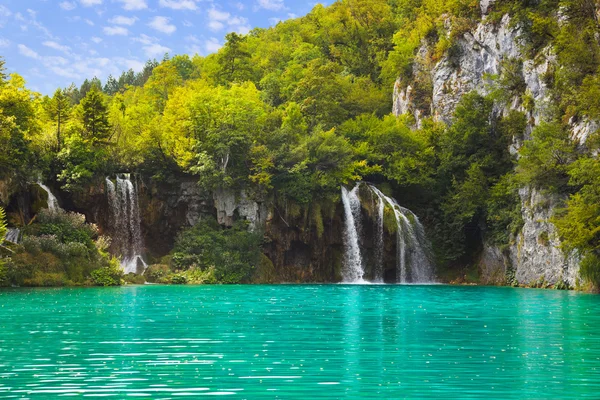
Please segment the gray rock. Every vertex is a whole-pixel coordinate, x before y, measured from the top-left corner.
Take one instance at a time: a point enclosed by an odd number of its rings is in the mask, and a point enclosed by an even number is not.
[[[560,197],[544,194],[534,189],[524,188],[518,191],[523,204],[522,213],[524,225],[515,242],[510,248],[510,256],[512,265],[515,270],[515,277],[519,284],[527,285],[535,281],[544,280],[551,285],[565,281],[571,286],[575,286],[579,270],[578,259],[575,255],[567,256],[560,250],[560,242],[555,227],[550,221],[554,209],[563,201]]]

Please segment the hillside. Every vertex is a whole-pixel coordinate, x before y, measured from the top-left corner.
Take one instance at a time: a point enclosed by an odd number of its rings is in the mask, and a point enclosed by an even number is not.
[[[244,35],[230,33],[222,50],[207,57],[181,55],[151,63],[136,77],[132,71],[103,84],[92,78],[79,88],[59,88],[51,98],[30,92],[20,76],[0,74],[0,199],[10,227],[23,229],[23,245],[11,246],[1,263],[3,284],[81,284],[92,275],[92,264],[116,267],[107,252],[125,257],[119,246],[121,216],[113,211],[117,197],[110,198],[109,186],[130,185],[139,200],[128,194],[121,198],[129,211],[138,206],[143,248],[131,256],[143,254],[154,280],[189,282],[328,282],[341,280],[345,261],[344,212],[339,188],[370,182],[418,216],[431,243],[431,259],[441,280],[567,288],[591,288],[600,286],[600,163],[598,159],[600,104],[600,8],[593,0],[488,1],[465,0],[345,0],[328,7],[316,6],[308,15]],[[372,193],[358,193],[364,236],[361,243],[368,265],[381,256],[382,280],[397,282],[400,241],[395,238],[401,228],[393,207],[385,206],[379,219]],[[57,196],[62,209],[86,215],[87,222],[99,225],[96,233],[64,216],[38,214],[49,196],[33,183],[45,182]],[[374,240],[378,218],[382,224],[381,245]],[[83,267],[73,266],[73,254],[90,262]],[[79,242],[88,253],[62,249]]]

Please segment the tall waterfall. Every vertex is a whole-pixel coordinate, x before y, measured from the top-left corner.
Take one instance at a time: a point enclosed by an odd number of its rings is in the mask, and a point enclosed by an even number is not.
[[[397,243],[396,247],[397,283],[404,283],[410,282],[415,283],[421,283],[432,282],[434,279],[432,265],[427,254],[427,249],[428,245],[425,236],[424,229],[417,216],[409,210],[399,205],[396,200],[385,195],[373,185],[368,185],[372,192],[378,197],[379,209],[384,208],[386,203],[393,210],[397,226]],[[379,227],[383,234],[383,222]]]
[[[364,271],[361,253],[359,245],[360,216],[361,208],[360,200],[358,197],[358,185],[350,192],[344,187],[342,187],[342,201],[344,206],[345,222],[344,243],[346,248],[345,255],[344,266],[342,272],[342,276],[343,282],[354,283],[363,282]]]
[[[39,180],[36,184],[41,188],[47,193],[48,197],[47,203],[48,205],[48,210],[53,213],[60,209],[58,202],[56,198],[53,194],[50,189]]]
[[[373,213],[374,234],[373,241],[372,277],[373,281],[379,283],[384,281],[384,217],[386,208],[392,211],[395,219],[397,228],[396,239],[396,282],[401,283],[425,283],[434,281],[433,267],[428,256],[428,243],[426,239],[423,227],[416,215],[409,210],[399,205],[396,200],[383,194],[380,190],[370,184],[358,183],[350,192],[342,186],[342,201],[344,206],[345,224],[344,240],[345,248],[345,257],[342,277],[344,282],[362,282],[365,273],[361,251],[360,240],[362,230],[361,217],[361,210],[362,206],[358,191],[362,185],[366,185],[374,196]]]
[[[134,184],[131,180],[130,174],[119,174],[116,179],[116,186],[111,180],[106,177],[106,186],[110,211],[110,217],[109,221],[113,231],[112,240],[112,245],[113,251],[122,257],[121,266],[125,273],[138,273],[138,267],[145,269],[147,266],[142,257],[143,244],[142,241],[140,217],[137,192]]]

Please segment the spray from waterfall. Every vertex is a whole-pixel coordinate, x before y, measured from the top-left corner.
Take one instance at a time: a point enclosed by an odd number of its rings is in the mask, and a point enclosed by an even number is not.
[[[48,198],[47,202],[48,206],[48,210],[52,213],[54,213],[58,210],[60,210],[60,207],[56,198],[48,187],[41,182],[41,180],[38,180],[37,185],[44,190],[47,194]]]
[[[358,283],[363,281],[364,269],[359,243],[360,209],[360,200],[358,197],[358,185],[350,192],[343,186],[341,190],[342,194],[342,200],[344,207],[345,221],[344,242],[346,250],[342,275],[343,282],[352,283]]]
[[[112,240],[112,246],[113,252],[121,256],[121,266],[125,273],[138,273],[140,269],[144,270],[147,266],[142,256],[143,245],[142,241],[140,215],[139,209],[137,192],[134,184],[131,180],[130,174],[119,174],[116,179],[116,185],[110,179],[106,178],[106,187],[110,211],[109,222],[113,231]]]

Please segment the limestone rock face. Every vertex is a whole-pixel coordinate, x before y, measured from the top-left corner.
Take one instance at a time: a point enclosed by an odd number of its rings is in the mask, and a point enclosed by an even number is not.
[[[521,28],[512,22],[506,14],[497,25],[487,22],[485,17],[473,30],[464,34],[457,42],[457,50],[445,56],[427,71],[419,69],[417,73],[428,73],[432,84],[432,97],[430,115],[435,119],[449,124],[454,110],[463,96],[474,90],[483,95],[488,93],[491,75],[499,75],[503,61],[515,59],[522,61],[522,76],[526,86],[524,94],[532,100],[533,105],[524,105],[522,96],[516,97],[500,108],[493,110],[500,115],[505,115],[512,110],[524,111],[529,122],[522,138],[515,138],[510,148],[511,154],[516,155],[524,139],[528,140],[535,125],[545,120],[550,104],[549,90],[543,78],[545,74],[556,60],[550,47],[541,50],[535,60],[528,59],[521,51]],[[485,245],[479,263],[481,278],[484,283],[498,284],[504,281],[508,272],[514,272],[516,281],[525,285],[542,280],[550,284],[565,282],[574,287],[578,274],[578,261],[576,257],[563,254],[555,227],[549,220],[562,199],[553,197],[524,187],[521,192],[524,226],[512,245],[505,251]],[[416,112],[412,97],[414,88],[408,83],[398,80],[394,86],[393,109],[394,115],[412,114],[416,120],[416,128],[421,125],[421,114]],[[600,128],[598,121],[571,121],[571,137],[580,144],[584,144],[590,134]],[[487,15],[494,0],[480,0],[482,14]],[[418,60],[427,50],[421,48],[418,53],[415,68],[423,68]]]
[[[248,221],[250,230],[260,229],[264,228],[269,212],[264,202],[258,202],[253,200],[248,197],[245,191],[241,191],[237,193],[233,190],[220,188],[213,192],[214,205],[217,213],[217,220],[219,224],[229,227],[233,225],[237,211],[237,216]]]
[[[550,284],[566,282],[571,286],[575,286],[579,269],[577,256],[565,255],[559,248],[560,244],[555,227],[550,221],[553,211],[562,202],[559,197],[546,195],[528,188],[520,189],[519,194],[522,200],[522,214],[524,225],[515,242],[510,248],[510,260],[515,272],[515,277],[519,284],[528,285],[536,281],[543,280]]]

